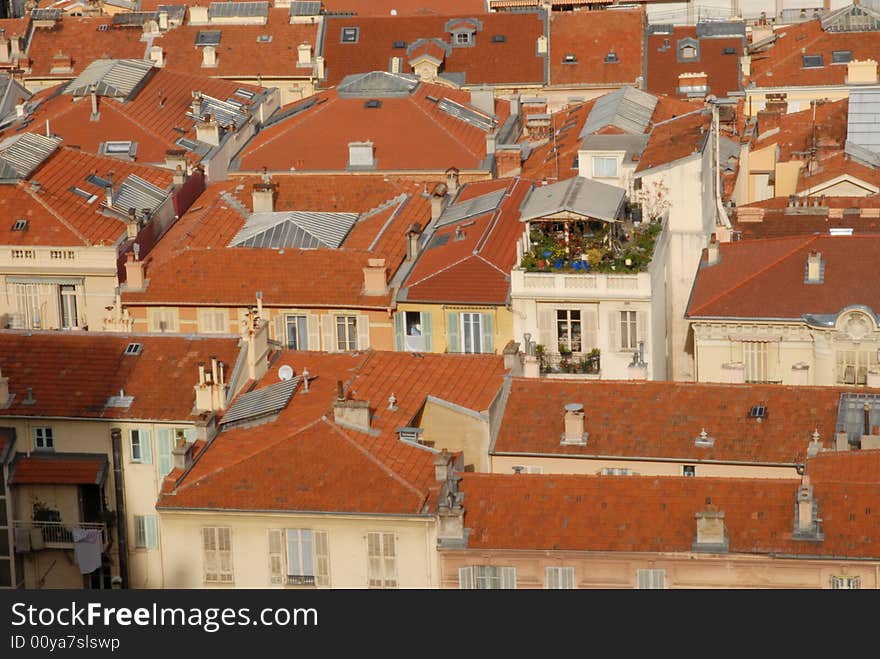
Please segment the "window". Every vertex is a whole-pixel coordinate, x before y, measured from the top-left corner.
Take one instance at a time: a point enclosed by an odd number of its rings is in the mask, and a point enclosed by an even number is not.
[[[203,536],[204,582],[209,583],[233,583],[233,572],[231,542],[231,529],[227,527],[203,527]]]
[[[398,313],[395,317],[395,337],[397,350],[415,352],[431,351],[431,312],[424,313],[409,311]]]
[[[227,309],[215,308],[198,309],[198,331],[201,333],[229,333],[229,315]]]
[[[637,571],[637,589],[666,589],[666,569],[641,569]]]
[[[685,45],[680,50],[680,58],[684,60],[689,60],[697,58],[697,51],[696,47],[689,45]]]
[[[462,348],[462,352],[475,354],[482,352],[481,347],[481,314],[477,313],[461,313]]]
[[[749,341],[743,341],[743,358],[745,369],[745,381],[751,383],[761,383],[770,381],[769,374],[769,343],[765,342]]]
[[[848,50],[837,50],[832,52],[832,64],[843,64],[848,63],[852,61],[852,51]]]
[[[350,351],[357,350],[358,346],[357,341],[357,316],[336,316],[336,349],[340,351]]]
[[[864,386],[867,382],[867,371],[878,366],[878,351],[872,350],[836,350],[837,378],[837,384],[859,385]]]
[[[295,350],[308,350],[308,318],[304,315],[287,315],[285,318],[285,344],[287,348]]]
[[[611,51],[606,54],[604,61],[606,63],[619,63],[619,58],[615,51]]]
[[[470,566],[459,569],[459,588],[464,589],[516,589],[516,567],[498,566]]]
[[[396,568],[396,539],[394,533],[371,532],[367,534],[368,554],[368,579],[370,588],[398,588]]]
[[[342,28],[341,35],[341,43],[356,43],[358,40],[359,32],[359,28],[345,27],[347,28]]]
[[[572,53],[566,53],[563,58],[563,63],[570,64],[574,64],[578,62],[576,55]]]
[[[686,477],[695,477],[695,465],[682,465],[682,475]]]
[[[142,350],[143,345],[140,343],[129,343],[126,347],[124,351],[124,356],[136,356],[140,354]]]
[[[619,311],[620,343],[620,348],[624,350],[633,350],[638,349],[638,338],[637,315],[637,311]]]
[[[40,450],[54,450],[54,435],[52,427],[34,427],[34,448]]]
[[[327,533],[323,531],[315,531],[308,529],[269,529],[269,545],[270,583],[303,586],[313,585],[326,587],[330,586],[329,571],[329,559]]]
[[[29,222],[27,219],[18,219],[14,221],[12,227],[12,231],[23,231],[27,230]]]
[[[135,548],[158,548],[158,523],[157,516],[153,515],[142,516],[134,515],[135,539]]]
[[[154,332],[177,332],[178,320],[177,308],[168,308],[156,307],[148,310],[148,321],[149,331]]]
[[[557,340],[560,351],[564,349],[573,352],[582,352],[581,331],[581,313],[579,310],[557,309]]]
[[[471,33],[465,32],[459,32],[454,34],[454,44],[461,46],[465,46],[470,45],[472,41],[472,37]]]
[[[574,567],[546,567],[546,589],[574,589]]]
[[[593,178],[614,178],[618,176],[618,162],[616,157],[600,156],[592,156],[593,172]]]
[[[860,577],[856,576],[831,576],[830,581],[830,589],[860,589]]]
[[[803,68],[820,68],[824,66],[823,57],[822,55],[803,55],[802,58]]]
[[[130,459],[132,463],[147,464],[152,464],[152,446],[149,431],[140,429],[132,429],[130,432]]]
[[[76,287],[73,285],[59,285],[60,295],[61,325],[62,329],[73,329],[79,327],[77,311],[77,306]]]

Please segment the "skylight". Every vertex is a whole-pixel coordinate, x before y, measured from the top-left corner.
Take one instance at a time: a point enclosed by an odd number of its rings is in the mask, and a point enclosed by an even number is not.
[[[492,42],[495,43],[505,43],[506,41],[506,36],[502,34],[495,34],[492,38]]]
[[[406,41],[401,40],[397,40],[393,42],[392,47],[395,49],[405,49],[407,45]]]
[[[749,411],[749,418],[766,418],[767,414],[767,409],[765,405],[759,404],[751,407]]]
[[[848,63],[852,61],[852,50],[837,50],[832,52],[832,64],[843,64]]]
[[[16,219],[12,226],[12,231],[23,231],[27,230],[29,221],[26,219]]]
[[[359,33],[359,28],[355,27],[344,27],[341,31],[341,43],[355,43],[358,41]]]
[[[604,58],[605,63],[619,63],[619,59],[615,51],[611,51],[605,55],[605,60]]]
[[[803,68],[820,68],[824,66],[823,56],[821,55],[802,55]]]
[[[97,195],[95,195],[80,188],[76,187],[73,187],[68,190],[71,192],[86,199],[86,203],[91,204],[97,199]]]
[[[129,356],[135,356],[140,354],[142,350],[142,344],[134,342],[128,344],[125,349],[124,355]]]
[[[563,59],[563,63],[577,63],[577,59],[576,55],[571,53],[566,53],[568,54],[565,54]]]
[[[197,34],[195,45],[198,47],[201,46],[219,46],[222,32],[218,30],[210,31],[201,30]]]

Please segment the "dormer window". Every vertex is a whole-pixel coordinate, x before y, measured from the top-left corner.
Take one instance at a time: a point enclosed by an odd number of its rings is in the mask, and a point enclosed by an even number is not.
[[[472,41],[472,33],[464,32],[458,32],[454,34],[454,41],[455,45],[460,46],[466,46],[471,45]]]
[[[695,47],[689,45],[681,48],[680,54],[682,59],[695,59],[696,57],[697,51]]]
[[[341,43],[355,43],[358,41],[359,33],[359,28],[355,27],[344,27],[341,31]]]
[[[475,45],[475,36],[478,31],[482,30],[483,25],[480,20],[472,18],[455,18],[448,20],[445,24],[444,29],[450,36],[450,40],[452,47],[471,47]]]

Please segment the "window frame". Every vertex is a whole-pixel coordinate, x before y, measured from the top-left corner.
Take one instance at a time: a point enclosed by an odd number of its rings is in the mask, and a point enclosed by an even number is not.
[[[570,352],[579,354],[583,352],[583,325],[584,319],[582,318],[581,309],[567,308],[560,308],[556,307],[556,331],[557,347],[564,345]],[[562,328],[565,330],[565,338],[563,338]],[[575,337],[575,323],[577,326],[577,333]],[[565,318],[560,319],[560,314],[564,314]],[[577,319],[573,318],[576,313]]]
[[[201,527],[202,543],[203,575],[203,583],[210,584],[225,584],[230,585],[234,583],[234,567],[232,549],[232,527]],[[214,546],[210,549],[207,545],[209,533]],[[209,570],[209,559],[213,559],[215,570]],[[224,535],[227,548],[222,550],[221,546]],[[224,558],[225,558],[228,569],[224,569]]]
[[[342,27],[340,34],[340,43],[357,43],[359,40],[359,27]]]
[[[55,451],[54,434],[54,430],[52,426],[32,426],[33,434],[34,449],[38,451]]]
[[[292,350],[309,350],[308,341],[309,337],[308,318],[308,314],[284,314],[284,324],[285,334],[283,338],[283,342],[286,348]],[[295,343],[290,341],[291,325],[294,329],[296,338]]]
[[[358,316],[349,314],[339,314],[334,316],[334,339],[336,346],[336,351],[345,352],[358,350]],[[340,336],[340,330],[344,330],[346,334],[344,338]]]
[[[636,571],[636,589],[668,589],[667,578],[667,572],[665,568],[643,568]]]
[[[459,589],[485,589],[494,590],[517,589],[516,566],[471,565],[459,568]]]
[[[830,575],[829,588],[832,589],[861,589],[861,580],[859,575]]]
[[[575,570],[573,566],[547,566],[545,569],[545,589],[575,589]],[[555,575],[551,580],[551,574]],[[556,585],[551,585],[555,581]]]
[[[461,336],[460,340],[461,350],[462,354],[482,354],[482,314],[478,312],[461,312],[459,320]],[[468,342],[470,342],[470,349],[468,349]]]
[[[367,583],[369,589],[395,589],[400,587],[399,583],[397,559],[398,555],[397,547],[398,541],[396,533],[384,531],[371,531],[366,534],[367,548]]]
[[[622,351],[627,351],[638,350],[639,346],[638,325],[638,311],[629,309],[623,309],[618,311],[618,348]]]
[[[77,292],[75,284],[59,284],[58,288],[59,294],[59,324],[61,328],[67,330],[80,328],[78,317],[78,311]]]
[[[619,178],[619,160],[617,156],[609,155],[591,155],[591,165],[593,178]],[[604,167],[610,162],[613,162],[613,173],[611,174],[603,173],[607,170]],[[603,165],[599,165],[599,163],[603,163]]]
[[[134,545],[135,549],[157,549],[159,545],[158,534],[158,517],[155,515],[134,515],[134,523],[133,525],[135,530]]]

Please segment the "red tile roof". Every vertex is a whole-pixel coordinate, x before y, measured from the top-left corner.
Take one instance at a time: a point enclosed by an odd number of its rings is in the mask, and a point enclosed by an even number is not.
[[[857,236],[833,236],[821,235],[750,240],[719,244],[720,263],[708,266],[704,256],[697,274],[686,315],[691,317],[762,318],[783,318],[800,319],[803,314],[836,314],[849,305],[866,305],[873,309],[880,309],[880,288],[864,285],[865,273],[872,272],[880,245],[880,235],[861,234]],[[807,255],[814,250],[820,252],[825,264],[823,284],[805,284],[804,274]]]
[[[817,194],[817,188],[830,184],[836,179],[843,177],[857,179],[867,185],[864,187],[873,187],[875,191],[880,189],[880,168],[869,167],[851,159],[842,152],[838,152],[831,156],[818,160],[815,170],[811,172],[804,168],[800,170],[797,186],[797,192],[805,194]],[[862,195],[853,191],[853,197]]]
[[[451,48],[451,53],[445,59],[441,73],[463,73],[466,85],[489,84],[541,84],[545,82],[545,57],[537,54],[537,38],[545,33],[544,23],[538,12],[507,12],[479,14],[469,12],[460,16],[464,18],[475,18],[482,23],[482,29],[476,32],[475,43],[472,47]],[[451,35],[444,30],[450,17],[413,16],[381,17],[354,16],[350,17],[328,17],[325,21],[323,49],[327,70],[326,86],[337,85],[346,75],[377,70],[388,70],[391,57],[404,57],[404,72],[410,73],[407,50],[394,48],[394,41],[404,41],[409,45],[420,39],[438,38],[450,44]],[[357,43],[341,43],[341,29],[355,27],[359,29]],[[493,35],[505,35],[504,42],[493,42]]]
[[[464,526],[471,529],[468,549],[511,549],[648,552],[691,552],[696,535],[695,513],[705,510],[708,502],[723,513],[730,553],[782,554],[795,556],[880,557],[880,513],[880,493],[875,485],[816,483],[814,489],[825,539],[820,542],[793,539],[795,502],[799,482],[782,480],[620,476],[570,476],[465,474],[461,482],[465,508]]]
[[[643,69],[643,40],[645,13],[640,8],[635,10],[554,12],[550,15],[550,84],[554,86],[587,86],[625,84],[635,84]],[[613,63],[606,62],[606,56],[610,52],[616,53],[617,61]],[[563,60],[567,54],[575,55],[576,62],[566,64]]]
[[[815,428],[829,442],[836,430],[839,397],[844,388],[765,385],[736,385],[699,383],[598,381],[584,383],[514,378],[493,454],[535,454],[577,457],[663,458],[681,460],[789,464],[803,462],[811,434]],[[564,404],[583,403],[585,432],[589,433],[585,446],[560,444],[564,429]],[[768,409],[768,417],[760,422],[748,416],[750,408],[759,403]],[[695,446],[695,440],[703,429],[715,439],[713,447]]]
[[[410,96],[399,98],[381,98],[381,107],[367,109],[364,98],[341,98],[333,91],[322,93],[318,104],[261,131],[240,153],[240,170],[258,171],[265,167],[272,171],[308,170],[317,171],[346,171],[349,159],[349,143],[371,141],[374,146],[375,169],[381,171],[443,171],[452,166],[462,169],[478,169],[486,156],[486,132],[439,109],[438,103],[426,97],[446,98],[465,105],[470,104],[470,94],[436,85],[422,83]],[[498,126],[502,126],[509,113],[509,102],[499,100],[495,102]]]
[[[169,170],[87,153],[70,147],[62,146],[31,174],[29,179],[16,184],[0,186],[0,214],[11,219],[0,224],[0,244],[15,245],[72,246],[114,244],[126,235],[125,222],[101,213],[100,204],[106,194],[104,190],[86,181],[88,175],[95,174],[106,179],[111,171],[114,181],[120,182],[132,173],[163,189],[170,189],[173,173]],[[87,199],[70,191],[74,186],[98,196],[98,200],[90,204]],[[28,219],[29,223],[27,231],[11,231],[14,219]],[[33,182],[39,182],[39,189],[34,189]]]
[[[53,453],[49,454],[31,453],[30,455],[18,454],[11,467],[10,483],[14,485],[41,484],[51,484],[56,485],[101,484],[107,475],[108,460],[106,455],[75,454],[63,454]]]
[[[674,162],[680,159],[702,152],[709,138],[711,119],[711,114],[699,110],[655,125],[651,131],[647,146],[641,156],[635,172],[640,172]]]
[[[477,411],[486,411],[500,388],[503,374],[503,358],[492,356],[425,355],[417,358],[408,353],[378,352],[342,354],[284,352],[275,363],[289,363],[298,372],[307,368],[311,377],[308,394],[298,392],[274,422],[248,428],[233,428],[217,436],[172,493],[168,489],[158,502],[158,508],[200,508],[234,510],[289,510],[405,514],[421,514],[438,493],[433,464],[435,452],[400,442],[396,429],[412,423],[429,394]],[[372,433],[348,430],[332,422],[337,379],[344,382],[348,397],[370,401]],[[389,410],[387,401],[392,392],[397,400],[397,410]],[[271,372],[260,386],[276,380]]]
[[[807,461],[807,474],[813,482],[827,483],[831,482],[876,485],[878,474],[880,474],[880,450],[832,451],[823,451]]]
[[[860,209],[872,209],[880,207],[880,194],[867,197],[827,197],[819,207],[805,206],[789,207],[789,197],[777,197],[738,207],[729,213],[734,229],[742,232],[742,237],[747,239],[774,238],[797,235],[828,234],[830,229],[852,229],[854,233],[880,234],[880,217],[866,217],[860,213]],[[764,212],[761,221],[755,221],[748,215],[753,209],[760,209]],[[843,211],[838,217],[832,213],[831,209]]]
[[[166,60],[165,67],[170,70],[200,75],[232,77],[285,77],[308,78],[313,74],[313,67],[297,67],[298,55],[297,46],[302,43],[311,44],[313,61],[316,54],[317,24],[290,24],[288,8],[269,8],[267,25],[184,25],[167,31],[154,44],[162,47]],[[194,46],[198,33],[204,30],[221,31],[220,45],[216,47],[217,67],[202,68],[202,49]],[[271,35],[272,39],[266,43],[256,40],[263,35]]]
[[[671,34],[655,33],[647,36],[645,48],[646,58],[646,90],[655,94],[665,94],[682,97],[688,96],[679,92],[679,76],[683,73],[706,73],[708,83],[708,91],[701,95],[701,99],[709,94],[719,97],[726,97],[732,92],[742,92],[742,78],[740,66],[740,60],[746,44],[744,38],[735,36],[697,38],[697,26],[675,26]],[[678,41],[688,38],[697,40],[699,45],[699,60],[679,61]],[[725,49],[734,49],[733,54],[724,54]],[[663,47],[668,40],[669,48]]]
[[[388,16],[394,14],[400,16],[469,15],[482,13],[485,9],[484,0],[445,0],[441,2],[424,0],[371,0],[365,3],[361,0],[324,0],[323,5],[327,13],[355,12],[360,16]]]
[[[876,32],[827,32],[823,30],[819,19],[775,28],[776,42],[765,51],[751,55],[751,74],[749,78],[758,88],[773,87],[845,85],[848,67],[844,65],[832,65],[832,55],[835,50],[851,51],[853,60],[880,59],[880,41]],[[802,55],[822,55],[824,66],[816,68],[803,68]]]
[[[238,353],[238,340],[234,338],[205,338],[153,335],[127,335],[97,332],[68,333],[50,332],[23,332],[2,329],[0,333],[0,370],[9,380],[9,391],[15,395],[8,407],[0,409],[0,417],[54,417],[183,420],[191,419],[199,362],[209,362],[212,355],[227,364],[234,364]],[[108,398],[119,395],[121,389],[134,399],[129,407],[107,407]],[[136,356],[124,356],[125,349],[131,342],[142,343],[142,352]],[[24,404],[28,388],[32,388],[35,404]]]
[[[777,160],[783,162],[795,159],[796,151],[802,160],[804,152],[809,151],[815,142],[818,148],[818,156],[821,160],[828,154],[833,154],[843,149],[846,138],[848,111],[848,98],[837,101],[821,101],[816,104],[815,111],[811,108],[804,110],[779,115],[773,118],[773,125],[779,130],[765,129],[759,114],[757,126],[758,137],[753,144],[752,149],[761,149],[774,144],[778,147]]]
[[[61,86],[39,92],[31,102],[42,101],[30,119],[29,131],[42,133],[48,120],[53,134],[63,138],[66,145],[76,145],[82,150],[97,154],[100,143],[110,140],[132,141],[137,143],[136,161],[143,163],[164,163],[166,150],[182,148],[175,143],[181,137],[195,139],[195,120],[186,116],[192,102],[192,90],[199,90],[204,94],[222,100],[233,98],[247,107],[254,101],[233,95],[236,90],[242,88],[258,93],[262,90],[258,87],[196,75],[178,73],[154,68],[152,74],[134,98],[122,100],[105,97],[98,98],[99,117],[96,121],[91,119],[91,101],[88,96],[77,98],[61,93]],[[0,137],[15,134],[19,127],[13,123]],[[200,158],[190,153],[195,162]]]
[[[145,59],[148,45],[140,40],[143,33],[140,28],[113,28],[111,17],[75,17],[67,16],[58,21],[54,28],[35,28],[28,44],[27,57],[30,63],[29,77],[69,79],[79,74],[95,59],[108,58],[126,58]],[[59,52],[72,59],[72,73],[52,73],[53,59]],[[101,25],[109,26],[104,31],[98,29]],[[23,60],[21,66],[27,66]]]
[[[506,191],[497,210],[437,229],[402,285],[406,301],[471,303],[478,304],[505,304],[509,291],[509,272],[516,262],[516,241],[523,233],[523,225],[519,220],[519,208],[533,182],[517,178],[501,180],[506,182]],[[470,198],[477,194],[486,194],[498,189],[497,182],[471,183],[463,188]],[[455,234],[459,226],[465,236],[457,241]]]

